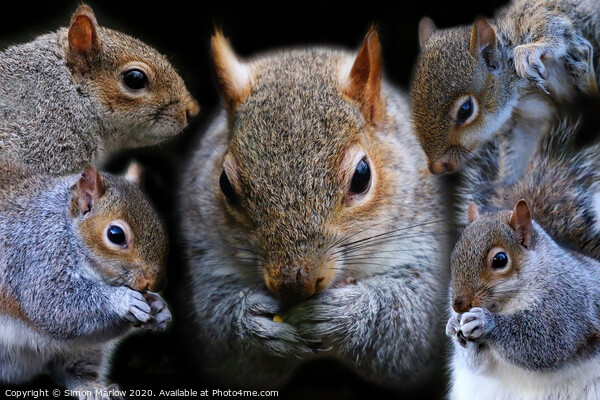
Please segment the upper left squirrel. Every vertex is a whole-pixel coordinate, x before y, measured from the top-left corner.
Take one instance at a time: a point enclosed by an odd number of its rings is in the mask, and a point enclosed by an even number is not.
[[[38,170],[55,174],[80,171],[88,164],[99,164],[112,151],[156,144],[180,132],[199,111],[198,104],[188,91],[182,79],[164,55],[138,40],[122,33],[98,25],[92,9],[86,5],[80,5],[72,16],[70,27],[37,37],[34,41],[9,47],[0,54],[0,155],[19,160]]]

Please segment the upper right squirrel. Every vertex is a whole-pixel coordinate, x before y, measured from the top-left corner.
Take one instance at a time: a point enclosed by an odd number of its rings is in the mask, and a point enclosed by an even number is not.
[[[498,134],[509,130],[513,130],[512,167],[518,171],[525,167],[540,135],[549,129],[556,107],[576,101],[581,97],[598,97],[597,77],[599,69],[594,69],[594,52],[600,50],[600,3],[595,0],[515,0],[489,21],[483,17],[477,18],[473,25],[439,30],[429,18],[423,18],[419,25],[421,53],[415,65],[410,89],[413,124],[427,159],[429,169],[434,175],[457,171],[473,156],[482,145]]]
[[[165,140],[180,132],[199,111],[198,104],[188,91],[182,79],[166,58],[153,48],[134,38],[111,29],[98,26],[94,13],[88,5],[82,5],[77,8],[68,27],[40,36],[31,42],[12,46],[0,53],[0,156],[9,156],[42,172],[55,173],[79,172],[87,165],[101,163],[110,152],[121,149],[152,145]]]

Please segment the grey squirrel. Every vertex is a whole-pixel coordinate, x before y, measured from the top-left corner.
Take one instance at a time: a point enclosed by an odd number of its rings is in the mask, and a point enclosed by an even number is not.
[[[539,400],[598,399],[600,394],[600,265],[598,261],[560,247],[534,220],[527,202],[521,199],[510,212],[506,210],[480,215],[474,203],[469,206],[469,224],[462,233],[451,255],[452,295],[452,309],[446,332],[453,340],[452,374],[450,398],[454,400],[481,398],[488,400]]]
[[[415,64],[411,84],[411,109],[415,131],[426,154],[430,171],[437,174],[457,171],[481,149],[482,145],[495,136],[511,129],[517,141],[509,144],[514,151],[511,164],[516,176],[525,168],[540,136],[550,129],[552,117],[557,107],[576,101],[581,97],[598,97],[598,65],[594,66],[594,58],[600,49],[600,4],[595,0],[514,0],[490,21],[483,17],[477,18],[471,28],[467,26],[438,30],[430,19],[424,17],[419,26],[421,52]]]
[[[302,359],[332,356],[369,380],[398,388],[425,380],[436,361],[436,346],[440,341],[440,308],[447,277],[441,264],[448,249],[440,185],[427,171],[413,168],[425,160],[408,122],[407,97],[383,80],[381,47],[376,29],[370,30],[357,53],[326,46],[276,51],[241,61],[219,30],[211,40],[216,77],[224,100],[224,109],[216,116],[187,163],[179,189],[181,229],[190,284],[188,289],[194,310],[203,365],[220,382],[254,386],[281,385]]]
[[[165,57],[149,46],[127,35],[98,25],[92,9],[86,5],[80,5],[73,15],[70,26],[38,37],[32,42],[11,46],[0,53],[0,155],[19,160],[43,172],[57,173],[76,173],[89,164],[98,165],[112,152],[121,149],[152,145],[163,141],[180,132],[199,111],[197,103],[189,93],[183,81]]]
[[[139,188],[140,169],[134,163],[124,177],[98,173],[93,167],[86,167],[82,174],[57,177],[38,173],[26,165],[1,157],[0,165],[0,298],[0,383],[21,383],[43,372],[49,372],[57,382],[72,390],[92,390],[104,388],[104,371],[107,354],[119,338],[136,326],[148,329],[164,329],[171,317],[165,301],[156,292],[162,285],[167,248],[165,230],[158,216]]]

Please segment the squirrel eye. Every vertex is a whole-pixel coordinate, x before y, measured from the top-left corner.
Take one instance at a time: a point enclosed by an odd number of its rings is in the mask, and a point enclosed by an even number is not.
[[[138,69],[132,69],[123,73],[122,77],[124,84],[128,87],[133,90],[139,90],[144,88],[148,86],[148,79],[145,73]]]
[[[125,246],[127,244],[127,240],[126,235],[124,231],[121,227],[114,225],[110,225],[107,231],[107,236],[108,240],[114,244],[121,246]]]
[[[350,186],[350,192],[356,194],[361,194],[365,192],[369,189],[371,177],[371,173],[369,165],[364,157],[358,164],[355,170]]]
[[[495,269],[502,269],[506,267],[508,262],[508,256],[503,252],[499,252],[493,257],[492,262],[492,268]]]
[[[459,125],[463,124],[472,116],[474,107],[473,106],[473,101],[471,97],[467,97],[469,98],[462,104],[458,110],[456,120]]]
[[[224,169],[222,173],[220,176],[219,183],[221,190],[225,196],[229,204],[235,204],[236,200],[236,195],[235,190],[231,184],[225,171]]]

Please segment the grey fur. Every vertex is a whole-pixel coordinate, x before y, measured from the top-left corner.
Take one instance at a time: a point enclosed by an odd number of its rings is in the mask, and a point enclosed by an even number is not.
[[[352,53],[328,48],[311,48],[277,52],[257,57],[247,64],[255,76],[250,97],[228,118],[222,113],[216,117],[187,164],[180,188],[180,206],[191,293],[203,362],[220,381],[256,386],[279,385],[304,358],[334,356],[372,381],[401,388],[425,378],[434,362],[434,350],[439,338],[439,302],[446,275],[440,264],[447,249],[439,184],[427,172],[413,167],[425,161],[408,123],[408,110],[404,94],[384,83],[383,94],[387,106],[383,122],[374,129],[367,126],[358,106],[341,95],[338,86],[338,67],[355,59]],[[371,211],[345,222],[348,235],[336,236],[333,216],[342,199],[338,170],[343,153],[358,135],[368,135],[372,153],[379,152],[378,187],[386,192]],[[288,257],[290,264],[298,255],[330,253],[341,265],[332,285],[310,298],[295,305],[285,304],[266,289],[262,270],[272,257]],[[237,163],[242,189],[238,211],[229,211],[218,184],[225,154],[233,155]],[[240,223],[232,215],[243,214],[251,224]],[[364,246],[350,251],[350,243],[362,240]],[[273,322],[273,315],[283,316],[283,322]]]
[[[187,90],[182,80],[164,56],[149,46],[136,39],[108,28],[96,27],[102,46],[99,54],[88,60],[89,70],[84,70],[71,61],[67,27],[44,35],[28,43],[11,46],[0,53],[0,155],[21,161],[41,171],[55,173],[74,173],[83,169],[87,164],[101,164],[110,153],[120,149],[152,145],[167,139],[187,126],[186,109],[190,116],[197,114],[198,106]],[[155,75],[151,90],[142,94],[128,93],[120,79],[128,61],[146,62]],[[93,16],[92,10],[81,5],[77,12]]]
[[[475,56],[469,51],[472,26],[463,26],[435,31],[424,45],[415,66],[411,87],[411,110],[416,132],[430,164],[442,157],[448,157],[456,166],[455,170],[482,150],[485,144],[509,130],[513,130],[511,153],[518,153],[509,162],[517,179],[527,165],[539,137],[548,132],[554,112],[561,106],[579,100],[581,96],[598,96],[597,80],[600,73],[598,58],[600,50],[600,8],[595,0],[516,0],[498,12],[490,22],[497,39],[497,50],[493,50],[494,62],[491,68],[486,61],[485,47],[479,56]],[[456,124],[453,110],[459,98],[468,95],[474,96],[479,110],[472,122],[461,125]]]
[[[558,246],[534,220],[533,227],[533,239],[531,248],[523,249],[508,224],[510,212],[503,211],[491,214],[485,214],[465,228],[452,254],[451,263],[453,293],[464,293],[465,288],[478,294],[478,305],[459,315],[452,309],[446,332],[454,342],[452,400],[471,398],[476,393],[489,400],[512,399],[519,400],[548,399],[557,400],[597,398],[600,388],[600,366],[598,334],[600,330],[600,296],[598,289],[600,282],[600,264],[593,259],[570,252]],[[482,280],[482,270],[486,268],[487,249],[498,245],[508,250],[517,274],[492,281]],[[521,251],[509,250],[520,245]]]
[[[0,159],[0,264],[0,381],[8,383],[23,382],[46,370],[70,389],[97,386],[104,382],[105,355],[117,340],[131,330],[131,326],[142,326],[148,329],[163,329],[170,317],[166,304],[157,294],[137,292],[126,286],[127,274],[120,280],[108,279],[100,273],[103,261],[83,240],[80,225],[85,219],[98,214],[95,208],[86,214],[74,216],[72,212],[73,195],[79,176],[52,177],[38,174],[23,165],[4,159]],[[160,220],[140,190],[133,184],[120,177],[103,174],[107,192],[93,205],[104,212],[128,221],[137,220],[135,227],[139,242],[148,242],[158,252],[166,248],[165,235]],[[146,268],[146,260],[139,259],[139,265],[128,268]],[[150,231],[150,236],[143,234],[144,229]],[[151,262],[163,262],[160,258]]]

